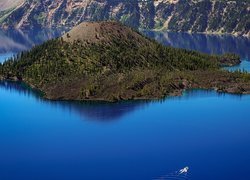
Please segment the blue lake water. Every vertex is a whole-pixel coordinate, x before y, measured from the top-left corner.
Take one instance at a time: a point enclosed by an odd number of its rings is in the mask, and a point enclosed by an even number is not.
[[[250,95],[241,96],[217,93],[213,91],[198,90],[186,91],[182,97],[174,97],[159,101],[132,101],[116,103],[89,103],[48,101],[41,99],[39,95],[19,83],[0,82],[0,180],[14,180],[18,179],[33,180],[56,179],[65,180],[90,180],[94,179],[121,180],[127,180],[134,179],[138,180],[165,179],[216,180],[246,180],[250,179],[250,117],[249,113]],[[216,53],[235,52],[241,55],[243,62],[238,68],[249,69],[249,50],[250,40],[245,38],[239,38],[228,36],[216,36],[194,35],[179,33],[147,32],[148,35],[167,45],[197,50],[209,53]],[[38,44],[45,40],[58,35],[46,31],[33,36],[17,32],[7,33],[0,33],[0,49],[2,60],[13,53],[17,53],[22,50],[31,48],[34,44]],[[189,170],[187,174],[179,174],[179,170],[187,166]]]
[[[8,52],[10,53],[6,53],[0,54],[0,62],[2,62],[6,60],[10,57],[14,56],[15,54],[16,53]]]
[[[250,72],[250,61],[249,60],[245,60],[241,62],[242,63],[236,66],[230,67],[225,68],[231,71],[241,70],[244,71]]]

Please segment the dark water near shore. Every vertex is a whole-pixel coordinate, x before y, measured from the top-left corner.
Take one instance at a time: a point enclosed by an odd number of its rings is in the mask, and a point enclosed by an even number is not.
[[[165,179],[216,180],[226,179],[231,180],[245,180],[250,179],[250,119],[249,114],[250,96],[241,96],[225,94],[219,94],[213,91],[195,90],[185,92],[183,96],[169,98],[159,101],[150,101],[122,102],[114,104],[47,101],[40,98],[39,94],[18,83],[0,82],[0,180],[7,180],[23,179],[28,180],[61,179],[94,179],[123,180],[134,179],[138,180]],[[243,62],[238,68],[250,70],[249,57],[250,40],[245,38],[239,38],[228,36],[211,36],[176,33],[146,33],[166,45],[197,50],[209,53],[217,53],[234,52],[240,54]],[[10,56],[60,34],[59,32],[44,31],[42,32],[35,32],[31,35],[19,32],[0,32],[0,55],[1,61]],[[189,170],[187,174],[179,174],[179,170],[187,166]]]

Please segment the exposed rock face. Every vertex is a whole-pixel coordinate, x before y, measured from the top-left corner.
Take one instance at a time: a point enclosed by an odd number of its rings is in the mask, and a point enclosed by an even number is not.
[[[117,20],[125,24],[136,28],[157,29],[167,29],[173,31],[195,32],[216,33],[230,33],[236,35],[241,35],[250,36],[250,2],[247,0],[219,0],[149,0],[147,1],[137,0],[57,0],[26,0],[26,2],[5,18],[1,26],[7,28],[19,28],[23,29],[30,28],[37,28],[46,27],[48,28],[62,26],[72,27],[84,21]]]
[[[0,3],[0,11],[3,11],[11,9],[17,7],[17,6],[22,4],[25,0],[1,0]]]

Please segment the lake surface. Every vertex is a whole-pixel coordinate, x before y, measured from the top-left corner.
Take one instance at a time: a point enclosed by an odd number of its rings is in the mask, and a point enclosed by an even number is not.
[[[217,93],[213,91],[195,90],[185,92],[183,96],[167,98],[160,101],[132,101],[116,103],[89,103],[48,101],[41,99],[37,93],[29,89],[20,83],[0,82],[0,180],[7,180],[23,179],[27,180],[84,179],[90,180],[94,179],[123,180],[133,179],[140,180],[162,179],[221,180],[246,180],[250,179],[250,117],[249,113],[250,101],[250,95],[241,96]],[[234,68],[249,69],[249,50],[250,40],[246,38],[239,38],[228,36],[217,36],[193,35],[181,33],[147,32],[145,33],[166,45],[197,50],[208,53],[216,53],[235,52],[241,55],[243,62],[240,66]],[[20,32],[0,32],[0,57],[2,61],[13,54],[32,47],[60,34],[49,31],[28,34]],[[179,174],[179,170],[187,166],[189,170],[187,174]]]

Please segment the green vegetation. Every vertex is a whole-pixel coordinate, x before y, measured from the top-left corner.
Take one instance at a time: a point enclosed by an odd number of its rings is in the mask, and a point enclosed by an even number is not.
[[[2,64],[0,67],[0,76],[3,79],[22,80],[45,93],[45,97],[50,99],[97,100],[105,100],[112,101],[122,99],[136,99],[161,98],[167,95],[175,95],[180,94],[183,89],[196,87],[213,88],[218,87],[220,90],[239,93],[239,91],[227,90],[237,83],[240,87],[244,86],[244,93],[250,86],[250,81],[249,74],[245,73],[230,73],[219,69],[221,65],[235,64],[239,62],[239,57],[234,55],[216,56],[211,56],[193,51],[166,47],[135,32],[126,27],[119,25],[120,29],[120,33],[111,33],[111,37],[107,35],[108,27],[104,26],[102,31],[97,34],[104,34],[101,39],[106,37],[110,41],[96,42],[75,40],[71,43],[62,38],[51,40],[39,46],[35,47],[28,52],[24,52]],[[107,22],[108,25],[113,24]]]

